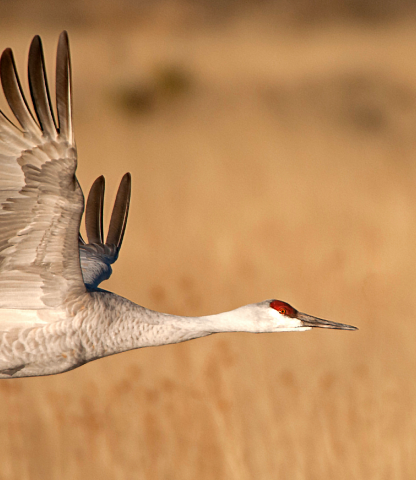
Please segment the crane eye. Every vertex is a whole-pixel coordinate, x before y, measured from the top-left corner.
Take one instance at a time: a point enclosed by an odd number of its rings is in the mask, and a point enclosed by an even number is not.
[[[280,314],[287,316],[291,318],[295,318],[297,314],[297,312],[293,307],[286,303],[278,300],[272,300],[270,303],[270,307],[277,311]]]

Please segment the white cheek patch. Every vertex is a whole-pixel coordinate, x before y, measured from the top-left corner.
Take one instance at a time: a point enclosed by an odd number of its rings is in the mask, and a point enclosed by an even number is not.
[[[296,318],[292,318],[281,314],[277,311],[275,309],[271,308],[271,315],[276,321],[278,326],[283,329],[284,328],[290,328],[288,329],[302,327],[303,325],[302,321]]]

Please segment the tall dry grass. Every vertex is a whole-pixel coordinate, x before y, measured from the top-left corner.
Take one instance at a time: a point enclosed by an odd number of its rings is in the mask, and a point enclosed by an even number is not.
[[[155,24],[132,28],[70,31],[74,67],[75,123],[79,155],[79,179],[85,191],[99,173],[107,176],[109,201],[123,173],[133,172],[133,195],[129,223],[121,255],[107,288],[155,310],[192,315],[212,313],[277,296],[308,313],[359,326],[359,333],[322,331],[271,335],[223,334],[179,345],[135,351],[101,360],[60,376],[0,382],[0,480],[80,479],[233,479],[237,480],[412,479],[416,470],[416,352],[416,31],[413,23],[367,27],[336,24],[305,31],[279,29],[260,18],[247,18],[215,28],[175,29]],[[30,35],[41,32],[50,61],[59,31],[49,27],[23,31],[11,25],[0,30],[0,46],[13,46],[22,71]],[[167,72],[182,86],[176,91]]]

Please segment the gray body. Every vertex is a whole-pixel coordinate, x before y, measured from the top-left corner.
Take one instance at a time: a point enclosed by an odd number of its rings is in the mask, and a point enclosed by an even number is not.
[[[45,375],[60,373],[76,368],[90,361],[131,349],[170,343],[176,343],[212,333],[193,327],[194,321],[164,314],[148,310],[110,292],[96,291],[86,293],[66,303],[65,308],[59,310],[60,319],[47,324],[41,323],[11,328],[0,334],[0,378]]]

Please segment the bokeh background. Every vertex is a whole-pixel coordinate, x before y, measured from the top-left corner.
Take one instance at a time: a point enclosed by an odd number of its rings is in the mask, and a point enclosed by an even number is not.
[[[412,1],[367,0],[238,2],[233,0],[169,1],[52,1],[0,0],[0,49],[12,46],[23,78],[31,36],[42,34],[49,72],[53,75],[55,47],[61,29],[69,30],[73,62],[75,128],[79,155],[78,177],[85,192],[100,173],[107,178],[107,220],[119,180],[127,170],[133,175],[132,205],[124,244],[112,277],[105,287],[149,308],[184,315],[210,314],[270,298],[279,298],[310,314],[360,327],[358,332],[317,331],[275,334],[222,334],[178,345],[132,351],[92,363],[64,375],[0,382],[0,479],[237,480],[413,479],[416,471],[416,57],[416,4]],[[2,97],[0,107],[10,113]]]

